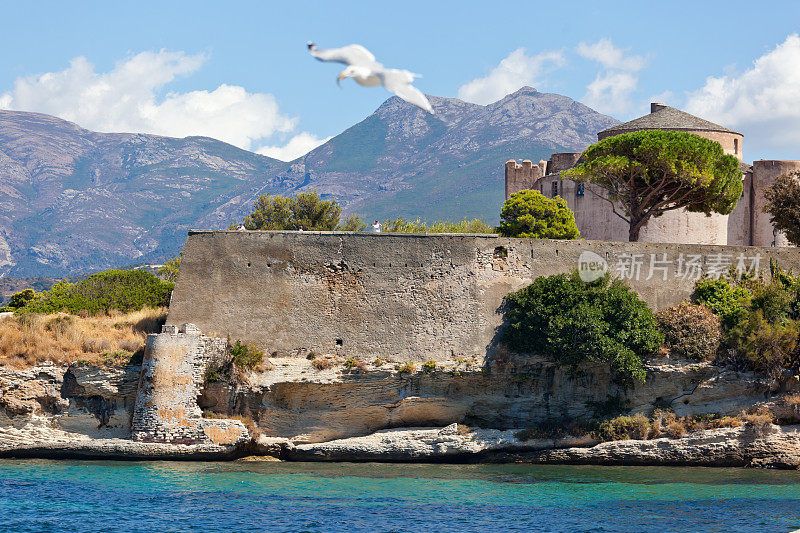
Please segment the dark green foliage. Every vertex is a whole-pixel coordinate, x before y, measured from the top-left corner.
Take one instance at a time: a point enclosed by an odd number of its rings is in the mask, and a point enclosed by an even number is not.
[[[512,350],[551,356],[559,362],[573,368],[585,361],[599,361],[609,364],[621,382],[644,381],[645,374],[640,357],[655,352],[664,340],[662,334],[658,331],[653,313],[639,297],[618,279],[610,283],[608,276],[591,283],[585,283],[574,272],[571,277],[563,274],[537,278],[533,283],[507,297],[507,326],[504,332],[504,339]]]
[[[659,327],[665,337],[665,342],[671,352],[691,359],[708,361],[714,359],[721,342],[721,327],[719,317],[703,305],[698,305],[684,303],[658,311],[656,315]]]
[[[116,310],[125,312],[137,310],[147,307],[158,307],[167,306],[174,284],[163,281],[149,272],[138,270],[129,271],[109,270],[92,275],[84,280],[75,283],[59,282],[49,290],[44,292],[16,312],[52,313],[62,311],[75,314],[82,311],[91,314]]]
[[[720,143],[685,132],[654,130],[647,130],[611,136],[591,146],[584,151],[581,164],[563,174],[565,178],[595,186],[608,192],[608,197],[615,212],[629,223],[629,241],[638,240],[640,230],[653,217],[657,217],[670,210],[684,208],[695,212],[728,214],[735,208],[742,191],[741,172],[737,157],[725,154]],[[617,206],[622,206],[622,213]]]
[[[512,195],[503,205],[501,212],[500,234],[507,237],[537,238],[548,239],[576,239],[580,235],[576,224],[574,214],[567,206],[566,201],[559,197],[551,199],[547,198],[538,191],[525,190]]]
[[[13,294],[6,306],[0,308],[0,312],[5,312],[14,311],[27,305],[36,298],[36,292],[32,289],[26,289],[24,290]]]
[[[800,246],[800,172],[794,172],[778,178],[775,183],[764,191],[764,195],[767,201],[764,211],[770,214],[771,223],[779,230],[785,232],[788,240],[796,246]]]
[[[231,359],[234,366],[244,369],[253,370],[262,362],[264,353],[251,344],[243,344],[238,340],[231,346],[229,346],[229,351],[232,359]]]
[[[291,197],[264,195],[259,196],[251,214],[246,216],[243,224],[247,230],[297,230],[302,229],[308,231],[332,231],[337,227],[342,209],[336,200],[322,200],[316,191],[300,193]],[[230,229],[234,229],[236,225],[232,224]]]

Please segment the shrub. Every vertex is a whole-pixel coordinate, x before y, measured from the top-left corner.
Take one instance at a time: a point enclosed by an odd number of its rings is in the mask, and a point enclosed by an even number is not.
[[[651,428],[651,424],[649,419],[640,413],[632,416],[622,415],[612,419],[601,422],[596,431],[597,438],[603,441],[609,441],[633,439],[640,440],[648,438]]]
[[[158,274],[164,281],[172,283],[177,282],[182,256],[182,251],[180,255],[166,262],[163,266],[158,269]]]
[[[416,370],[416,365],[412,362],[409,362],[399,365],[396,366],[396,370],[401,374],[406,373],[414,373]]]
[[[231,360],[233,365],[241,369],[254,370],[261,363],[264,353],[251,344],[243,344],[238,340],[231,346],[229,346],[229,352],[231,356]]]
[[[467,220],[466,218],[458,222],[440,221],[436,221],[429,224],[418,218],[412,221],[411,222],[401,217],[394,219],[385,219],[382,224],[382,231],[389,233],[496,233],[496,229],[480,219]]]
[[[574,214],[567,206],[566,201],[560,197],[549,199],[537,191],[525,190],[510,196],[505,202],[501,211],[501,217],[500,234],[507,237],[537,238],[548,239],[576,239],[580,235],[576,224]]]
[[[737,329],[739,336],[736,348],[750,369],[768,374],[769,376],[777,378],[786,370],[790,370],[796,374],[800,368],[800,345],[798,341],[800,334],[800,327],[796,321],[784,320],[776,323],[765,321],[760,310],[752,314],[741,328]]]
[[[37,295],[33,289],[26,289],[12,295],[6,306],[0,308],[0,312],[7,312],[16,310],[24,307],[35,299]]]
[[[425,373],[429,374],[435,371],[437,366],[436,362],[432,360],[426,362],[422,365],[422,369]]]
[[[657,313],[656,318],[659,328],[663,334],[667,345],[673,353],[696,360],[710,360],[714,358],[719,347],[721,339],[721,330],[719,318],[705,306],[683,303],[679,305],[667,308]]]
[[[591,283],[582,282],[576,272],[569,276],[563,274],[537,278],[533,283],[507,297],[506,327],[502,336],[512,350],[552,356],[558,362],[573,368],[585,361],[597,361],[609,364],[619,380],[626,383],[636,380],[643,381],[645,374],[640,357],[655,352],[663,341],[663,335],[659,332],[653,313],[639,297],[620,281],[609,282],[608,275]]]
[[[351,370],[355,369],[363,372],[368,369],[367,364],[363,361],[359,359],[355,358],[348,358],[343,365],[346,369]]]
[[[318,357],[313,359],[311,364],[315,369],[320,370],[324,370],[329,369],[333,367],[333,362],[328,358],[322,358]]]
[[[92,275],[86,279],[73,284],[61,281],[14,312],[21,313],[30,312],[43,314],[63,311],[75,314],[85,312],[90,315],[117,310],[124,312],[139,310],[147,307],[154,308],[167,306],[174,284],[162,281],[151,273],[139,270],[128,271],[110,270]]]
[[[719,316],[723,329],[728,330],[735,326],[748,315],[752,297],[751,292],[744,287],[732,285],[727,279],[722,278],[714,280],[704,280],[697,283],[691,298],[692,303],[703,305]]]
[[[364,231],[366,227],[366,223],[362,221],[361,217],[354,215],[349,215],[345,220],[338,225],[336,229],[340,231],[344,231],[359,232]]]

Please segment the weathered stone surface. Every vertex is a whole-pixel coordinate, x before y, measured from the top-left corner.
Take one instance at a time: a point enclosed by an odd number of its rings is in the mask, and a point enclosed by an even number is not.
[[[288,444],[284,452],[284,457],[295,460],[360,461],[378,460],[383,461],[446,460],[478,455],[491,451],[537,450],[573,446],[589,446],[597,442],[588,437],[572,437],[560,439],[540,439],[521,441],[514,436],[515,431],[485,430],[477,430],[460,432],[456,423],[442,428],[411,428],[384,430],[370,435],[313,444]]]
[[[756,431],[752,426],[701,431],[690,434],[680,439],[660,439],[640,441],[636,440],[608,442],[589,448],[571,448],[559,450],[550,450],[528,454],[497,456],[495,460],[512,461],[527,461],[545,463],[563,463],[637,465],[743,466],[786,468],[796,468],[800,466],[800,426],[770,426],[764,431]]]
[[[214,420],[204,419],[197,400],[205,380],[205,373],[209,363],[227,353],[227,340],[203,336],[193,324],[184,324],[180,328],[165,325],[163,333],[148,335],[131,427],[134,441],[191,444],[210,442],[219,445],[231,445],[248,441],[248,431],[241,422],[234,420]]]
[[[732,261],[741,253],[750,259],[760,253],[759,271],[767,273],[771,258],[784,268],[800,271],[800,249],[791,249],[590,241],[562,241],[502,238],[495,235],[429,235],[326,232],[196,232],[189,233],[167,324],[195,323],[202,331],[257,344],[268,354],[292,356],[333,352],[344,357],[359,357],[368,361],[377,357],[393,361],[447,361],[459,357],[484,359],[493,355],[497,342],[504,297],[540,276],[570,272],[578,267],[581,252],[592,251],[613,270],[622,259],[637,256],[643,265],[625,281],[655,310],[676,304],[688,298],[695,286],[693,276],[678,276],[679,257],[701,256],[703,273],[712,269],[714,258],[722,253]],[[669,262],[663,271],[648,272],[650,258],[662,260],[665,253]]]

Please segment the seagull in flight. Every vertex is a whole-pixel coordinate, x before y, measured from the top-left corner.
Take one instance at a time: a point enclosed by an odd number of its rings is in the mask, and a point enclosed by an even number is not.
[[[341,63],[348,66],[340,74],[337,79],[338,84],[345,78],[352,77],[360,86],[371,87],[382,85],[386,89],[406,101],[432,114],[434,113],[433,108],[424,94],[412,85],[415,78],[420,76],[406,70],[385,68],[382,64],[377,62],[374,55],[361,45],[353,44],[339,48],[321,49],[315,44],[310,42],[306,45],[311,55],[320,61]]]

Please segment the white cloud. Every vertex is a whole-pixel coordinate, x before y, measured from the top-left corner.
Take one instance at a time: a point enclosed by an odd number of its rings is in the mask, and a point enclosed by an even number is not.
[[[605,38],[591,44],[582,42],[576,48],[576,52],[583,57],[599,63],[604,68],[587,87],[587,91],[582,100],[587,105],[605,113],[626,113],[630,107],[630,96],[638,88],[638,73],[646,64],[646,60],[643,56],[631,55],[626,55],[626,50],[614,46],[610,39]]]
[[[762,143],[781,148],[795,148],[800,141],[800,57],[800,35],[792,34],[774,49],[755,60],[751,68],[740,74],[731,74],[718,77],[709,77],[702,88],[689,94],[685,108],[689,112],[736,129],[742,130]]]
[[[0,108],[39,112],[58,116],[92,130],[111,132],[137,132],[179,137],[194,135],[213,137],[246,149],[261,145],[273,134],[294,131],[297,121],[281,112],[274,96],[267,93],[250,93],[243,87],[223,84],[212,90],[199,90],[187,92],[168,92],[168,85],[180,76],[187,76],[197,71],[207,59],[204,54],[192,55],[164,50],[157,52],[142,52],[119,62],[108,72],[96,73],[94,67],[84,56],[73,59],[65,70],[17,79],[12,90],[0,95]],[[299,139],[294,145],[299,148],[302,144]]]
[[[615,47],[610,39],[604,38],[593,44],[589,44],[582,42],[577,46],[576,50],[578,54],[585,58],[599,62],[604,68],[635,72],[641,70],[645,65],[646,61],[644,57],[635,55],[625,56],[625,50]]]
[[[331,137],[321,139],[309,133],[303,132],[292,137],[285,146],[265,146],[257,150],[257,153],[284,161],[291,161],[309,152],[315,148],[328,141]]]
[[[518,48],[512,52],[497,65],[487,76],[475,79],[461,86],[458,90],[458,97],[463,100],[484,105],[494,102],[524,86],[535,86],[542,82],[542,77],[548,70],[560,66],[564,63],[564,55],[558,51],[545,52],[532,56],[527,55],[524,48]]]

